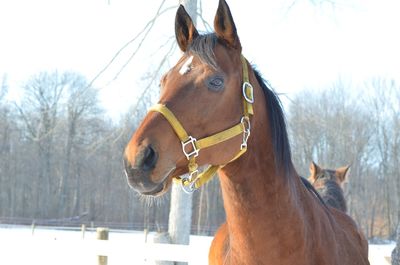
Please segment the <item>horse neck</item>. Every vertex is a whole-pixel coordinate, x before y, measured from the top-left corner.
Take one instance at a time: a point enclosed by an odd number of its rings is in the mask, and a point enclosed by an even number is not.
[[[241,252],[243,259],[254,258],[251,253],[262,253],[269,249],[278,249],[272,244],[281,244],[280,240],[293,235],[294,231],[289,228],[297,229],[302,226],[293,226],[293,222],[301,222],[301,207],[297,204],[302,191],[300,187],[302,184],[297,176],[287,176],[285,172],[276,170],[273,147],[270,134],[270,129],[267,120],[268,115],[265,106],[265,100],[261,87],[256,86],[252,81],[256,93],[255,114],[252,119],[252,129],[247,151],[242,157],[223,168],[220,173],[220,179],[229,232],[230,242],[231,249],[235,249],[234,253]],[[264,247],[258,252],[253,252],[260,246]],[[301,235],[302,231],[295,231],[296,235]],[[297,240],[292,240],[295,244],[299,244]],[[242,248],[249,248],[247,252]],[[293,168],[292,175],[296,174]]]

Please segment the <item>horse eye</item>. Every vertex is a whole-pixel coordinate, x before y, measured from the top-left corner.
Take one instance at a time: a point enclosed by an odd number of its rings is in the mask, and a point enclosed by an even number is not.
[[[218,92],[219,91],[223,89],[224,85],[224,79],[220,76],[214,76],[208,79],[207,78],[206,84],[208,88],[212,91]]]

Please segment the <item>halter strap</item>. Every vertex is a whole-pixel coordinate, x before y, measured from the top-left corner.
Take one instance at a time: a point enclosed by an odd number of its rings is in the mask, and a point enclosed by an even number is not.
[[[243,70],[243,79],[242,92],[244,99],[244,112],[245,116],[253,115],[254,113],[253,109],[254,97],[254,93],[252,85],[250,83],[249,78],[247,61],[243,55],[241,55],[241,58]]]
[[[226,165],[211,165],[199,175],[198,170],[198,166],[195,159],[198,155],[200,150],[223,142],[242,134],[243,136],[242,143],[239,151],[227,164],[235,160],[247,151],[247,141],[250,135],[250,120],[249,116],[254,114],[253,106],[254,100],[253,88],[249,81],[248,67],[246,59],[242,56],[241,57],[243,72],[243,81],[242,90],[244,111],[244,115],[239,123],[225,130],[204,138],[198,140],[187,133],[183,126],[172,112],[164,104],[156,104],[149,109],[149,112],[158,112],[164,116],[171,126],[180,140],[182,145],[182,150],[189,162],[188,165],[189,177],[175,177],[174,179],[182,184],[184,191],[190,193],[202,186],[212,178],[219,169]]]
[[[186,156],[191,156],[190,149],[188,153],[186,147],[190,144],[192,148],[191,151],[194,153],[198,150],[212,146],[220,143],[230,139],[240,134],[242,134],[245,129],[245,125],[242,122],[230,128],[210,136],[203,138],[199,140],[188,135],[184,128],[176,117],[165,105],[161,104],[156,104],[149,109],[149,111],[159,112],[165,117],[173,128],[179,139],[181,140],[183,149]]]

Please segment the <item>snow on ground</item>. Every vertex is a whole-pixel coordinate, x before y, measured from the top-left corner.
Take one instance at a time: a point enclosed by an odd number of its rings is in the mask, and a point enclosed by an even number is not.
[[[95,229],[91,229],[84,234],[84,239],[81,231],[66,230],[51,228],[36,228],[33,233],[31,227],[27,226],[9,226],[7,227],[0,227],[0,265],[7,265],[38,264],[43,265],[68,265],[73,264],[98,265],[98,254],[108,255],[108,265],[154,265],[154,259],[158,257],[165,257],[171,260],[177,259],[179,261],[190,261],[190,265],[202,265],[207,264],[208,252],[212,237],[195,236],[191,236],[191,245],[190,246],[152,244],[154,233],[149,233],[147,237],[147,243],[145,243],[145,234],[141,231],[126,231],[110,230],[109,235],[109,240],[105,241],[96,240],[96,233]]]
[[[69,265],[71,264],[98,265],[98,254],[103,254],[108,256],[108,265],[154,265],[154,258],[161,257],[172,259],[176,258],[182,261],[190,261],[189,265],[203,265],[207,263],[208,250],[213,237],[197,236],[191,236],[190,242],[190,246],[152,244],[154,233],[149,233],[146,241],[150,243],[145,243],[145,236],[143,232],[111,230],[109,234],[109,241],[102,241],[96,240],[96,233],[94,229],[85,232],[84,239],[81,231],[67,230],[48,228],[36,228],[33,233],[31,227],[27,226],[2,226],[0,229],[0,265],[7,265],[38,264],[43,265]],[[390,265],[384,257],[390,257],[391,252],[395,245],[392,243],[381,245],[370,245],[370,259],[371,265]]]
[[[389,265],[391,264],[389,260],[390,256],[391,258],[391,253],[395,246],[395,242],[388,244],[376,245],[378,244],[370,244],[369,247],[369,260],[371,265]]]

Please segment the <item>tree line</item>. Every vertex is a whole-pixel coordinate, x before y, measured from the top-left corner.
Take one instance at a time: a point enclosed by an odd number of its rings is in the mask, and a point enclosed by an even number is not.
[[[9,89],[6,75],[2,80],[0,94],[0,223],[26,223],[35,222],[53,225],[105,224],[111,227],[167,231],[170,196],[169,192],[161,198],[149,199],[138,195],[127,186],[122,165],[122,152],[129,138],[157,95],[156,88],[148,93],[117,121],[109,119],[99,101],[98,90],[90,85],[86,78],[78,73],[41,72],[27,80],[22,87],[24,93],[20,100],[13,102],[6,99]],[[350,214],[360,226],[368,237],[393,237],[400,219],[400,182],[399,173],[400,133],[400,86],[390,79],[376,78],[362,84],[363,89],[354,90],[351,85],[340,81],[321,91],[305,90],[293,96],[285,106],[294,162],[300,175],[307,177],[309,164],[314,161],[323,166],[334,168],[351,164],[351,171],[345,193]],[[212,235],[225,218],[218,178],[214,179],[194,194],[192,210],[192,234]],[[350,91],[363,91],[360,95]]]
[[[363,86],[355,91],[350,83],[339,81],[329,88],[319,92],[304,91],[296,95],[290,105],[288,112],[288,118],[294,161],[299,173],[308,176],[308,166],[312,160],[327,167],[333,168],[347,165],[351,165],[348,183],[345,188],[345,195],[349,208],[349,213],[362,228],[368,238],[377,237],[389,237],[393,238],[400,219],[400,207],[399,203],[400,195],[399,157],[400,153],[400,85],[393,80],[380,78],[374,78],[361,85]]]

